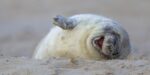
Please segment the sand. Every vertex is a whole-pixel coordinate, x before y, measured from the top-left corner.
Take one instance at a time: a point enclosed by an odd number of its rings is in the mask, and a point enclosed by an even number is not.
[[[1,0],[0,3],[0,75],[150,75],[150,52],[149,48],[150,44],[150,16],[149,17],[150,9],[150,1],[148,0],[91,0],[40,0]],[[52,58],[45,60],[35,60],[31,58],[35,49],[35,48],[42,38],[47,34],[51,27],[52,18],[56,15],[60,15],[69,16],[76,14],[80,14],[83,13],[89,13],[101,15],[111,18],[118,21],[127,31],[129,34],[133,49],[130,59],[120,60],[97,61],[91,60],[78,59],[74,61],[69,59],[61,58]]]
[[[135,60],[137,61],[129,60],[117,60],[101,61],[83,60],[80,59],[72,61],[73,60],[62,58],[53,58],[46,60],[33,60],[26,58],[18,58],[10,57],[4,58],[0,58],[0,75],[149,75],[150,71],[150,61],[144,60]]]

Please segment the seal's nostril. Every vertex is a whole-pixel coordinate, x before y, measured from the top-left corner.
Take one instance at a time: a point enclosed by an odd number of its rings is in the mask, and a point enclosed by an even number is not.
[[[111,55],[115,55],[114,56],[119,54],[119,52],[115,52]]]
[[[109,49],[109,52],[112,53],[112,51],[113,50]]]
[[[111,48],[110,44],[109,46],[106,47],[110,50],[108,51],[112,51]]]

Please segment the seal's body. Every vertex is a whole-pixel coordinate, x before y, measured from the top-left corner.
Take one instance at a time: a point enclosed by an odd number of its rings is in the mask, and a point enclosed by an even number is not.
[[[77,15],[67,18],[61,17],[63,16],[58,16],[54,18],[54,24],[57,26],[54,26],[48,34],[42,41],[37,48],[37,49],[34,56],[35,59],[45,59],[51,57],[59,57],[78,58],[93,59],[97,60],[106,59],[117,59],[115,58],[121,59],[126,58],[130,52],[130,43],[129,38],[127,33],[119,24],[112,20],[107,18],[95,15],[87,14],[80,14],[82,15]]]

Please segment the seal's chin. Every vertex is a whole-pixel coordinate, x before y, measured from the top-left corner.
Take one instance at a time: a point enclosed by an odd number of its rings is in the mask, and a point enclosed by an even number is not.
[[[105,54],[104,52],[100,52],[100,53],[104,58],[109,59],[114,59],[119,58],[120,54],[119,53],[113,54]]]

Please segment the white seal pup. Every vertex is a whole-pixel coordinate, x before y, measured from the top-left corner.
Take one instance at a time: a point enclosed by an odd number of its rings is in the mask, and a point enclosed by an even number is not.
[[[59,57],[76,58],[91,59],[98,60],[107,59],[105,60],[112,59],[122,59],[126,58],[129,54],[131,49],[130,44],[129,37],[126,31],[116,22],[112,20],[105,17],[100,16],[96,15],[88,14],[79,14],[81,15],[76,15],[68,18],[62,17],[64,16],[56,16],[54,19],[54,25],[55,25],[50,31],[48,34],[41,42],[38,46],[34,55],[34,58],[37,59],[46,59],[50,57]]]

